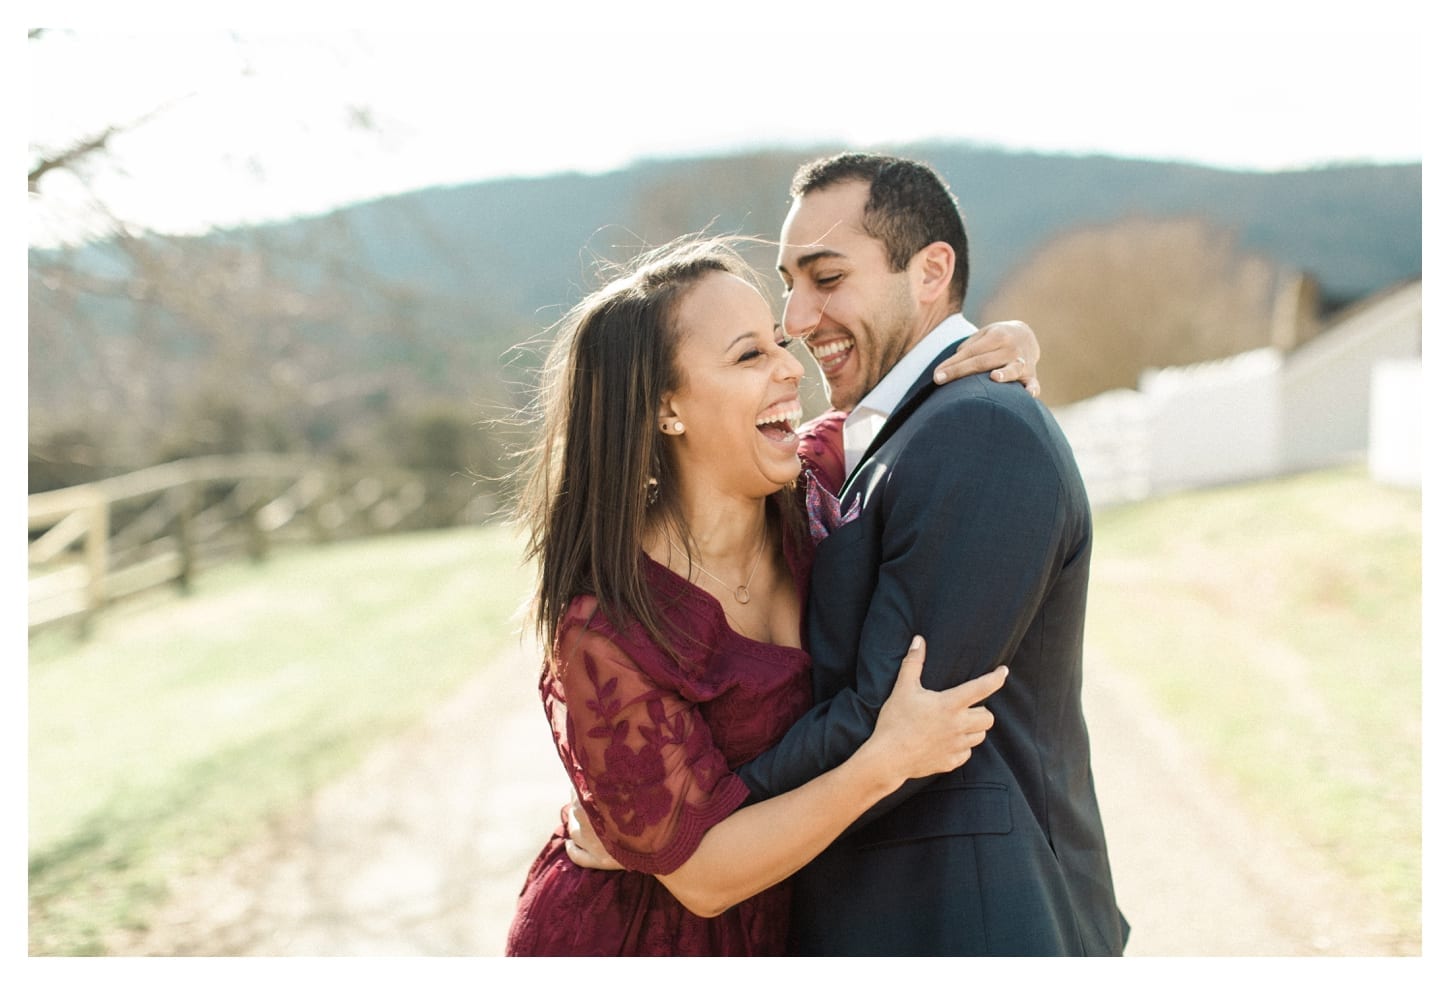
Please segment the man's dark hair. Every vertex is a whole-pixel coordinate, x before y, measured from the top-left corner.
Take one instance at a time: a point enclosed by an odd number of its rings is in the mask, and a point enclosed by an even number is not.
[[[967,290],[969,266],[967,236],[956,198],[936,172],[922,163],[892,156],[857,152],[849,152],[803,164],[796,172],[789,191],[794,199],[844,182],[863,181],[870,185],[862,225],[866,233],[884,244],[892,271],[904,270],[914,255],[930,243],[940,241],[952,246],[957,258],[951,285],[952,300],[960,306]]]

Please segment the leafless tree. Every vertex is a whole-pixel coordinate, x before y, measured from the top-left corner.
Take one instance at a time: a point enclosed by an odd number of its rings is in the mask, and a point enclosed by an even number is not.
[[[429,321],[469,317],[411,285],[387,282],[370,269],[351,223],[341,214],[277,228],[222,229],[203,236],[162,235],[119,218],[95,195],[89,206],[103,235],[88,242],[30,250],[29,381],[32,490],[180,456],[217,451],[282,450],[377,458],[403,454],[382,444],[400,431],[394,418],[417,418],[436,435],[444,395],[479,359],[456,346],[447,352],[423,352],[440,337],[424,330]],[[128,121],[65,142],[58,148],[31,147],[29,181],[32,197],[45,196],[48,177],[67,170],[85,184],[94,170],[107,165],[115,138],[165,114],[175,103],[166,103]],[[480,411],[463,397],[452,414],[468,424]],[[365,106],[348,108],[358,125],[373,125]],[[441,367],[429,380],[419,376],[419,362]],[[30,31],[30,44],[44,44],[46,32]]]
[[[982,309],[982,321],[1011,317],[1027,320],[1039,336],[1044,352],[1043,397],[1054,405],[1074,401],[1116,387],[1134,387],[1145,368],[1192,364],[1271,344],[1280,295],[1299,289],[1301,279],[1296,272],[1242,249],[1233,233],[1192,216],[1171,218],[1134,217],[1103,225],[1069,231],[1052,239],[1009,276]]]

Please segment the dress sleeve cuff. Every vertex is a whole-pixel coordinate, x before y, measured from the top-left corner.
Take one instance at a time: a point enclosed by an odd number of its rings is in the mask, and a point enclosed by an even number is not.
[[[694,854],[707,831],[741,806],[749,796],[749,788],[736,774],[732,773],[722,778],[718,788],[707,802],[698,806],[685,805],[670,843],[658,851],[649,853],[636,853],[616,844],[607,846],[614,859],[628,869],[656,875],[666,875],[676,870]]]

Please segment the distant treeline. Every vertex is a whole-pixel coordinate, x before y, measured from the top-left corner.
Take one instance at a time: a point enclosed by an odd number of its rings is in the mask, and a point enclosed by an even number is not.
[[[31,490],[51,488],[189,455],[257,451],[303,452],[349,461],[448,469],[501,482],[515,423],[478,426],[511,418],[525,401],[539,349],[530,347],[599,277],[598,264],[703,228],[767,240],[751,258],[769,279],[790,175],[814,151],[790,150],[638,164],[612,173],[492,181],[417,191],[294,221],[191,238],[144,236],[30,255]],[[1063,272],[1043,265],[1137,244],[1110,273],[1078,276],[1080,292],[1110,275],[1124,296],[1142,297],[1161,270],[1195,267],[1191,252],[1166,260],[1161,250],[1238,250],[1244,257],[1214,267],[1243,282],[1233,303],[1179,296],[1174,309],[1224,312],[1253,323],[1225,335],[1225,345],[1241,348],[1268,340],[1267,309],[1300,272],[1316,285],[1319,316],[1421,272],[1421,166],[1345,166],[1276,174],[1233,172],[1187,165],[1019,153],[939,143],[886,148],[936,166],[959,197],[971,240],[968,317],[1038,311],[1031,319],[1069,320],[1036,300]],[[1174,332],[1196,336],[1184,359],[1199,358],[1214,321],[1206,315],[1190,328],[1135,307],[1133,332],[1165,335],[1149,348],[1158,363],[1175,359]],[[1059,344],[1047,355],[1064,399],[1123,381],[1095,379]],[[1122,334],[1112,320],[1073,332]],[[1102,231],[1102,249],[1082,239],[1085,229]],[[1178,277],[1176,292],[1208,290]]]

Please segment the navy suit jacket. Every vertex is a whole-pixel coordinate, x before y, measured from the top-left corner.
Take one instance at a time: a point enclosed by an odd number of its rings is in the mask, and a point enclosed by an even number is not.
[[[737,771],[759,799],[792,789],[844,761],[869,736],[913,633],[928,641],[923,686],[942,690],[1007,663],[1012,671],[1002,690],[988,701],[996,724],[966,764],[952,773],[911,781],[881,803],[794,878],[793,953],[832,955],[1097,955],[1122,953],[1128,929],[1117,906],[1090,766],[1088,737],[1080,701],[1084,620],[1092,530],[1089,504],[1072,452],[1050,413],[1021,387],[974,376],[937,387],[928,368],[893,413],[842,491],[843,508],[859,497],[860,515],[827,536],[817,550],[807,613],[807,648],[811,655],[816,705],[775,747]]]

